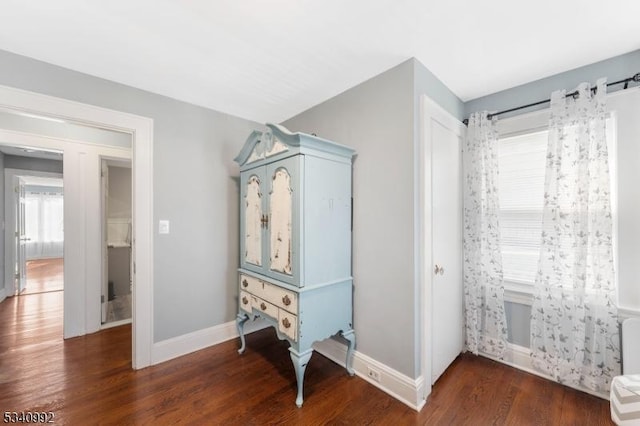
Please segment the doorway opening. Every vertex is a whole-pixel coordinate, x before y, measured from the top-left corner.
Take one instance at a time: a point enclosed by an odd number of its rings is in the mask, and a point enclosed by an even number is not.
[[[152,283],[153,271],[153,120],[149,118],[0,85],[1,108],[9,110],[24,118],[33,117],[44,120],[30,130],[21,129],[12,124],[13,120],[0,123],[0,145],[21,145],[63,150],[65,158],[64,184],[65,191],[65,245],[64,338],[79,336],[100,330],[100,245],[100,204],[99,161],[92,161],[100,155],[132,159],[133,191],[133,280],[132,365],[135,370],[152,364],[153,334]],[[111,136],[115,133],[123,134],[122,144],[86,143],[87,130],[94,134],[96,130],[104,130]],[[0,291],[0,301],[5,296],[3,287]],[[51,122],[59,129],[51,129]],[[88,211],[96,211],[92,216]]]
[[[123,160],[101,159],[101,181],[102,195],[101,199],[103,271],[102,278],[102,328],[106,328],[131,323],[132,313],[132,188],[131,161]]]
[[[6,296],[17,296],[56,291],[62,291],[64,286],[64,198],[62,172],[63,167],[62,152],[51,150],[39,150],[26,147],[3,145],[0,149],[0,164],[4,181],[3,211],[5,228],[4,233],[4,287]]]
[[[64,207],[63,182],[61,178],[46,178],[29,175],[19,176],[18,205],[15,210],[24,212],[17,216],[16,227],[20,231],[16,237],[16,247],[18,251],[16,270],[18,274],[17,282],[23,284],[23,288],[19,291],[18,295],[23,295],[63,290],[64,280],[63,268],[64,260]],[[21,271],[27,272],[25,277],[20,276]]]

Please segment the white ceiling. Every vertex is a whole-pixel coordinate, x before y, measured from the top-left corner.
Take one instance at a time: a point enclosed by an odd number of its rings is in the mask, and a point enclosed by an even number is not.
[[[414,56],[464,101],[640,48],[640,0],[439,0],[125,0],[3,0],[0,12],[0,48],[41,60],[259,122],[280,122]]]

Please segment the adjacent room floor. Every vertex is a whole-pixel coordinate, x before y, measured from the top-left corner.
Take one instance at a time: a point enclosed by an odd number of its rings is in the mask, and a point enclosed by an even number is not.
[[[304,406],[299,410],[295,405],[295,378],[286,343],[278,340],[270,328],[247,336],[247,351],[241,356],[237,354],[238,341],[234,340],[173,360],[138,371],[131,370],[131,328],[127,325],[64,341],[62,337],[62,316],[63,292],[49,292],[10,298],[0,304],[0,398],[3,410],[53,412],[55,423],[82,424],[214,424],[237,425],[287,424],[298,425],[341,424],[369,424],[392,425],[415,424],[442,425],[587,425],[610,424],[608,402],[483,358],[467,354],[460,356],[436,384],[427,405],[419,414],[358,377],[349,377],[343,368],[315,353],[307,367]]]
[[[28,260],[26,264],[27,270],[27,283],[22,295],[63,290],[63,258],[53,258],[49,259]]]

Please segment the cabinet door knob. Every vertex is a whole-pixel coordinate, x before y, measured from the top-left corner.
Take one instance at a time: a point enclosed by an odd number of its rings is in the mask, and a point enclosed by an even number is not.
[[[248,300],[245,296],[244,298],[243,296],[242,301],[244,305],[248,304]]]
[[[248,281],[245,279],[243,279],[242,282],[243,287],[246,287],[244,288],[248,287]]]
[[[290,329],[291,323],[288,319],[289,318],[284,318],[282,321],[283,326],[288,329],[289,327]]]
[[[289,306],[291,303],[291,301],[287,294],[282,299],[282,301],[285,306]]]
[[[261,303],[260,307],[264,312],[267,308],[267,305],[263,302],[264,303]]]

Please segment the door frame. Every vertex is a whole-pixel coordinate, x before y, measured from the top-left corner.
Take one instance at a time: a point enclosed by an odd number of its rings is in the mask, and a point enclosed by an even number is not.
[[[5,227],[4,250],[4,291],[7,292],[6,286],[8,282],[12,282],[14,274],[12,265],[15,265],[17,253],[15,253],[15,237],[12,232],[16,218],[16,206],[18,199],[14,190],[14,179],[21,176],[30,176],[63,179],[62,173],[35,171],[22,169],[8,168],[4,168],[4,175],[5,182],[4,189],[4,219]],[[6,293],[7,296],[12,296],[13,294]]]
[[[431,141],[427,126],[431,117],[458,127],[463,138],[466,129],[463,123],[426,95],[420,95],[420,136],[416,154],[417,161],[416,204],[417,215],[415,223],[418,236],[416,240],[416,271],[420,308],[416,328],[420,343],[417,349],[419,356],[420,369],[418,395],[422,396],[424,404],[432,389],[432,350],[433,322],[432,318],[433,284],[432,274],[433,258],[431,239],[432,211],[427,205],[432,198]]]
[[[129,150],[132,161],[132,221],[133,227],[132,256],[133,260],[132,365],[135,370],[151,365],[153,326],[153,295],[152,291],[153,275],[153,120],[149,118],[37,93],[0,85],[0,107],[73,122],[77,124],[127,133],[131,135],[132,145]],[[63,143],[74,148],[84,143],[80,141],[30,135],[25,133],[3,130],[3,136],[10,136],[13,141],[6,141],[6,137],[1,138],[9,145],[56,147]],[[100,316],[97,308],[97,318],[85,314],[73,319],[80,323],[80,328],[66,338],[99,330]],[[75,295],[77,302],[86,306],[94,303],[99,308],[99,296],[101,283],[99,279],[94,285],[86,286],[84,300]],[[83,252],[88,248],[81,246],[71,247],[65,243],[65,260],[72,253],[84,257]],[[80,169],[87,167],[99,169],[99,164],[90,164],[79,155],[72,161],[77,161]],[[68,176],[65,180],[65,188],[69,189],[69,183],[82,187],[82,182],[78,182],[78,176]],[[83,270],[71,271],[80,276],[86,276],[88,268],[83,264]],[[122,150],[111,147],[102,147],[112,149],[114,156],[119,157]],[[78,237],[84,237],[84,230],[80,230]],[[101,260],[101,253],[97,253],[97,258]],[[65,213],[68,202],[65,198]],[[65,264],[65,276],[67,272]]]

